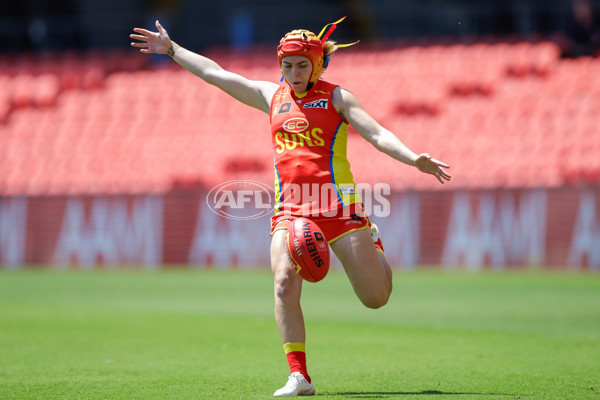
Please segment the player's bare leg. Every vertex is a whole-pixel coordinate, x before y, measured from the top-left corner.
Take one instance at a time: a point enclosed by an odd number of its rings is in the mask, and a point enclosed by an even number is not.
[[[329,245],[330,246],[342,264],[350,280],[356,294],[365,306],[371,308],[379,308],[386,304],[391,294],[392,288],[392,274],[391,269],[384,256],[378,252],[373,244],[373,239],[369,229],[363,229],[347,234]]]
[[[307,371],[305,349],[305,326],[300,301],[303,280],[295,271],[288,258],[285,245],[286,230],[279,230],[274,232],[271,243],[271,266],[274,278],[275,315],[276,321],[290,368],[291,373],[285,386],[275,392],[274,397],[285,397],[299,395],[313,395],[315,391]]]
[[[271,243],[270,255],[271,257],[271,266],[274,278],[275,312],[276,321],[283,343],[294,342],[305,342],[305,333],[304,320],[301,308],[300,301],[302,286],[302,278],[296,273],[287,256],[285,246],[285,238],[286,230],[279,230],[274,232]]]

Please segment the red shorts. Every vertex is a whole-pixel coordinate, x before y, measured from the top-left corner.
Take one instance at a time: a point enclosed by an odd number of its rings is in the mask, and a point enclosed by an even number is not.
[[[371,223],[365,214],[361,206],[355,207],[359,204],[356,204],[353,210],[354,212],[339,213],[340,215],[332,217],[326,217],[321,215],[306,217],[316,223],[323,232],[327,239],[328,243],[332,243],[347,234],[364,229],[370,229]],[[271,237],[276,230],[287,229],[289,224],[298,217],[288,215],[284,213],[280,213],[271,217]],[[375,244],[376,250],[384,254],[381,238]]]

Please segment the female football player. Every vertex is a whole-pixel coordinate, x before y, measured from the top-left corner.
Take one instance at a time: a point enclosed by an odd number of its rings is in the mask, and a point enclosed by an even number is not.
[[[295,272],[286,254],[285,233],[290,221],[299,216],[308,216],[321,228],[333,251],[341,262],[357,296],[366,307],[379,308],[386,304],[392,291],[392,272],[385,258],[377,229],[364,213],[346,157],[346,141],[349,125],[377,149],[400,162],[432,175],[443,183],[451,178],[445,170],[448,166],[425,153],[417,155],[369,115],[352,92],[320,79],[333,52],[340,46],[326,39],[340,21],[332,24],[324,36],[327,25],[319,35],[306,30],[295,30],[283,36],[277,49],[279,65],[285,80],[284,84],[251,80],[222,68],[214,61],[184,48],[170,39],[166,30],[156,21],[157,32],[136,28],[130,37],[139,41],[130,44],[144,53],[168,54],[177,63],[210,84],[214,85],[243,103],[262,111],[270,116],[275,166],[275,186],[277,202],[271,222],[271,265],[274,278],[275,317],[291,373],[285,386],[275,392],[274,396],[313,395],[315,391],[307,370],[305,351],[305,327],[300,302],[303,279]],[[302,197],[289,188],[305,188],[307,184],[315,184],[319,187],[333,187],[335,193],[324,202],[319,201],[319,196]]]

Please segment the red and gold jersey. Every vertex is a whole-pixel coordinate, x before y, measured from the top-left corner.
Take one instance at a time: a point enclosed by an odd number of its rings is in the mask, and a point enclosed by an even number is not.
[[[276,213],[284,212],[293,216],[327,214],[331,215],[342,208],[360,201],[357,194],[346,151],[348,130],[348,125],[340,116],[333,105],[332,94],[337,86],[319,79],[314,86],[302,97],[298,97],[288,86],[282,86],[276,91],[271,104],[271,126],[274,157],[275,177]]]

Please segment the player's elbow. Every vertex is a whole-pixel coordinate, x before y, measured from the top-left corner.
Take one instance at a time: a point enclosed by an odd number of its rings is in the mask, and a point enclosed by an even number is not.
[[[388,154],[393,147],[392,143],[393,139],[390,135],[394,135],[390,132],[380,130],[374,133],[367,138],[366,138],[369,143],[375,148],[381,152]]]

